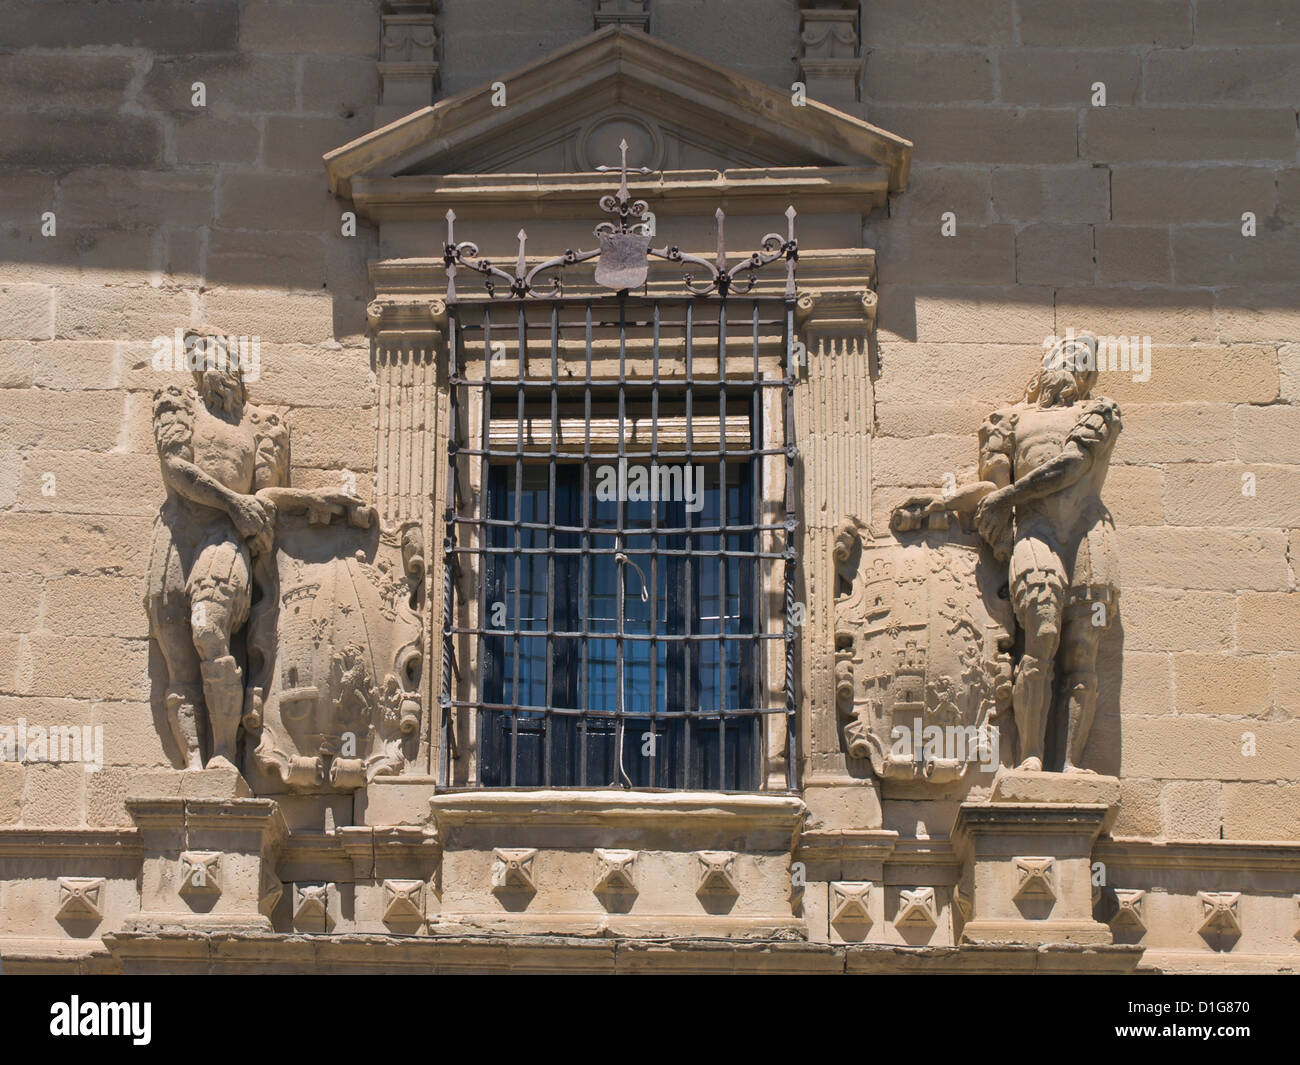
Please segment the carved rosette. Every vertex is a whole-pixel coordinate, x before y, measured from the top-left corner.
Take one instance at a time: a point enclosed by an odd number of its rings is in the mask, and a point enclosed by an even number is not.
[[[834,547],[837,587],[835,610],[836,692],[848,754],[868,760],[878,777],[944,784],[964,777],[973,764],[995,771],[1003,753],[1014,749],[1000,733],[1010,719],[1012,614],[1009,604],[998,596],[999,573],[985,561],[974,539],[957,530],[929,532],[906,543],[890,540],[876,543],[859,520],[850,518],[841,524]]]

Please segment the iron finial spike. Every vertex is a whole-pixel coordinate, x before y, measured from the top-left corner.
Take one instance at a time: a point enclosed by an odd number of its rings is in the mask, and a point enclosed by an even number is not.
[[[449,208],[445,216],[447,224],[447,243],[450,245],[454,244],[454,222],[456,217],[453,209]]]
[[[517,234],[519,245],[516,274],[516,278],[523,278],[526,272],[525,247],[527,238],[526,231],[522,227]]]
[[[628,144],[625,138],[620,140],[621,162],[620,166],[621,172],[621,180],[619,193],[619,197],[622,202],[626,202],[630,197],[627,179],[627,156]]]
[[[788,239],[794,240],[794,222],[797,212],[791,203],[787,208],[785,213],[788,221]]]
[[[717,265],[719,272],[725,271],[726,263],[724,226],[725,214],[720,206],[715,212],[715,216],[717,229]]]

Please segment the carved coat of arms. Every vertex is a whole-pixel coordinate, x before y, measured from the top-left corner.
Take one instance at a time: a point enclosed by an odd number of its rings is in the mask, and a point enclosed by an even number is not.
[[[1010,723],[1012,611],[1008,602],[998,596],[999,574],[982,564],[978,544],[951,535],[923,537],[911,542],[873,541],[860,523],[850,519],[841,526],[835,548],[837,591],[835,611],[836,691],[849,755],[867,760],[881,779],[919,779],[940,783],[962,778],[972,764],[986,762],[999,745],[996,731]]]
[[[273,560],[264,565],[262,598],[254,605],[250,621],[250,682],[244,723],[253,744],[246,772],[257,791],[331,792],[353,790],[379,774],[398,772],[415,755],[421,716],[422,626],[411,602],[423,583],[424,566],[418,528],[338,530],[301,522],[281,530]],[[255,649],[274,648],[268,657]]]

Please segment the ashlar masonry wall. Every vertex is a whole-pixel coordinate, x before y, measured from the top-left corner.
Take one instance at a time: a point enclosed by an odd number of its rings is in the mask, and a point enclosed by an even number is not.
[[[974,432],[988,410],[1018,397],[1047,338],[1068,328],[1151,339],[1150,380],[1105,372],[1100,389],[1120,402],[1126,423],[1106,490],[1123,547],[1122,630],[1106,638],[1102,695],[1089,763],[1123,778],[1118,835],[1206,839],[1300,839],[1300,602],[1293,565],[1300,526],[1300,187],[1300,10],[1283,0],[874,0],[862,6],[863,114],[916,144],[909,189],[866,222],[880,264],[872,519],[881,532],[892,503],[974,463]],[[382,254],[366,227],[346,238],[319,157],[374,126],[378,2],[8,3],[0,47],[0,365],[0,722],[103,725],[105,766],[0,764],[0,825],[124,826],[127,783],[171,764],[151,701],[142,589],[152,516],[162,496],[150,425],[153,339],[200,321],[261,339],[256,401],[291,409],[295,481],[334,484],[350,470],[367,496],[374,448],[374,384],[365,332],[366,262]],[[589,3],[445,0],[439,18],[444,90],[467,89],[591,30]],[[797,77],[799,10],[794,0],[733,4],[652,0],[652,33],[781,86]]]

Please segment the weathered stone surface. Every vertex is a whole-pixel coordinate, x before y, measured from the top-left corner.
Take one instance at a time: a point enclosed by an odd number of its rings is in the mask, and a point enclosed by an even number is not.
[[[680,0],[621,3],[667,48],[659,65],[567,98],[578,64],[533,78],[524,97],[511,71],[592,31],[594,3],[443,0],[404,44],[397,5],[370,2],[48,0],[9,7],[0,77],[0,637],[0,950],[6,970],[448,968],[1000,969],[1295,969],[1300,915],[1294,900],[1300,783],[1300,292],[1297,17],[1291,0],[875,0],[856,11],[755,0],[744,9]],[[465,790],[481,747],[471,711],[458,716],[450,795],[439,790],[441,714],[423,712],[397,772],[331,796],[317,775],[323,736],[284,737],[275,697],[261,708],[280,752],[303,759],[292,795],[274,770],[245,780],[234,768],[183,771],[164,702],[167,675],[141,606],[160,494],[152,394],[190,377],[153,369],[154,339],[205,321],[260,340],[255,397],[292,424],[291,486],[325,496],[355,482],[357,500],[421,522],[429,579],[412,585],[396,539],[383,549],[422,633],[421,711],[441,693],[442,552],[449,400],[442,350],[428,382],[409,384],[388,359],[431,343],[446,211],[509,273],[522,225],[531,259],[589,245],[596,190],[501,175],[614,163],[623,134],[658,168],[644,183],[662,240],[711,258],[720,203],[732,260],[797,207],[798,287],[823,292],[795,384],[797,708],[805,746],[798,797],[549,791],[503,796]],[[1025,391],[1029,356],[1072,328],[1151,345],[1147,368],[1102,368],[1097,389],[1120,405],[1125,426],[1103,487],[1124,577],[1118,615],[1096,650],[1097,715],[1082,764],[1108,776],[972,772],[963,785],[877,774],[848,748],[836,704],[833,541],[840,516],[858,512],[878,556],[895,507],[969,468],[985,415]],[[321,156],[416,108],[504,77],[509,106],[460,102],[456,150],[401,141],[418,123],[370,142],[424,199],[375,207],[328,194]],[[894,156],[889,193],[839,190],[842,163],[873,173],[860,129],[795,100],[793,84],[914,144],[906,189]],[[8,760],[4,730],[22,723],[101,731],[103,764]],[[172,890],[182,857],[215,853],[233,910],[206,916]],[[529,852],[533,891],[515,900],[491,889],[494,852]],[[62,920],[60,879],[103,880],[89,932]],[[1232,949],[1195,933],[1215,892],[1238,893]],[[1144,893],[1142,928],[1105,918],[1108,892]],[[142,872],[141,832],[188,836]],[[700,85],[717,87],[744,128],[697,117],[714,102]],[[630,871],[632,908],[599,886],[614,867]],[[1052,822],[1091,797],[1110,810],[1083,825]],[[861,887],[863,919],[834,921],[835,900]],[[378,61],[435,60],[405,85]],[[696,893],[706,853],[730,890]],[[240,666],[251,674],[262,636],[239,630]],[[214,938],[196,929],[207,918],[260,932]],[[477,676],[472,634],[457,644],[456,671]],[[799,32],[830,20],[845,32],[810,44]],[[480,574],[459,578],[472,628]],[[335,523],[316,530],[323,552],[350,536]],[[481,487],[462,475],[457,497],[473,513]],[[983,818],[968,856],[956,825]],[[1094,922],[1091,890],[1099,859],[1106,884]],[[356,209],[357,236],[340,233],[342,212]],[[462,440],[478,432],[461,394]],[[763,421],[780,437],[776,393]],[[288,561],[276,577],[303,594]],[[308,894],[323,904],[294,927]],[[1047,919],[1025,915],[1055,892]],[[675,168],[699,167],[684,190]]]
[[[1120,787],[1117,778],[1090,774],[1056,774],[1004,768],[999,771],[993,783],[991,798],[992,803],[1033,803],[1075,805],[1114,805],[1120,799]]]
[[[1101,0],[1085,9],[1044,0],[1026,0],[1018,6],[1020,41],[1028,45],[1108,47],[1156,46],[1179,48],[1192,44],[1192,21],[1190,6],[1180,0]]]

